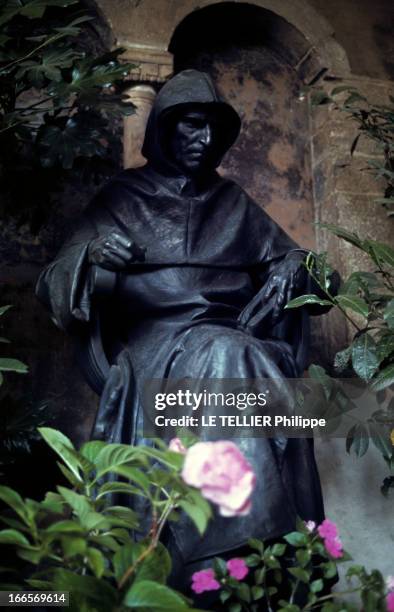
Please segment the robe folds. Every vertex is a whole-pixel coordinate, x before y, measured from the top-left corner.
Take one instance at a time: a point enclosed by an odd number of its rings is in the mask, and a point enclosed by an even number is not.
[[[77,336],[88,335],[98,314],[101,318],[103,349],[111,367],[94,386],[102,395],[92,438],[131,444],[144,443],[140,428],[142,420],[141,395],[145,380],[163,378],[218,378],[239,379],[273,378],[283,380],[301,376],[305,367],[308,348],[308,315],[304,308],[288,311],[273,328],[267,311],[267,322],[255,335],[241,317],[244,309],[264,286],[269,276],[279,263],[300,247],[234,182],[223,178],[213,171],[196,180],[177,173],[166,160],[163,140],[155,136],[165,132],[159,118],[170,110],[199,97],[198,104],[221,104],[208,77],[190,69],[184,80],[174,77],[159,93],[148,125],[145,152],[149,162],[143,168],[126,170],[108,182],[86,209],[75,232],[65,244],[57,257],[40,276],[36,293],[50,310],[57,324]],[[292,439],[242,438],[238,444],[258,476],[250,515],[225,519],[216,515],[202,539],[186,517],[172,526],[173,537],[185,563],[243,546],[249,537],[274,538],[294,529],[296,516],[320,522],[324,517],[320,485],[311,439]],[[91,240],[117,230],[145,249],[145,260],[132,262],[125,271],[118,272],[110,295],[97,300],[94,276],[88,260],[88,248]],[[223,154],[238,130],[228,110],[235,134],[224,137]],[[114,385],[120,390],[116,403],[109,401]]]

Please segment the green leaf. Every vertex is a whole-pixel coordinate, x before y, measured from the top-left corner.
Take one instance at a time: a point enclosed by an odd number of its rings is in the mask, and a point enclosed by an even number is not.
[[[302,567],[303,567],[307,566],[311,559],[311,554],[308,550],[302,549],[300,549],[296,551],[296,557],[301,566]]]
[[[148,495],[149,495],[150,483],[149,479],[144,472],[140,469],[135,467],[131,467],[127,465],[122,465],[115,467],[112,471],[136,483],[140,488],[141,486],[141,491]]]
[[[394,267],[394,249],[386,244],[375,241],[367,240],[369,241],[365,241],[368,246],[370,250],[379,262]]]
[[[108,151],[102,140],[103,130],[106,125],[104,120],[85,112],[80,112],[69,117],[65,124],[59,119],[57,124],[52,123],[41,125],[37,139],[37,141],[40,151],[40,158],[43,166],[49,168],[59,164],[65,169],[71,169],[76,158],[80,156],[89,157],[97,156],[104,157]]]
[[[248,545],[252,548],[256,550],[261,554],[263,554],[264,550],[264,542],[259,540],[255,538],[250,538],[248,541]]]
[[[62,473],[72,486],[76,488],[80,488],[82,484],[81,480],[76,477],[72,471],[67,468],[64,464],[59,461],[56,462],[58,467]]]
[[[8,305],[0,307],[0,316],[1,316],[11,308],[12,308],[12,305]]]
[[[298,532],[292,532],[284,536],[284,539],[291,545],[295,547],[303,546],[307,545],[308,542],[307,537],[305,534]]]
[[[273,555],[276,556],[281,556],[285,553],[286,549],[286,544],[278,543],[277,543],[273,545],[271,550]]]
[[[344,371],[348,365],[350,361],[351,357],[351,353],[352,351],[351,347],[347,347],[341,351],[337,352],[334,359],[334,369],[339,373]]]
[[[19,360],[11,358],[0,358],[0,371],[9,371],[18,373],[22,374],[26,374],[28,371],[28,367],[24,363]]]
[[[19,515],[26,524],[29,524],[29,516],[24,501],[18,493],[12,489],[6,486],[0,486],[0,500],[4,501],[8,505]]]
[[[335,299],[340,306],[345,309],[350,309],[366,318],[367,318],[369,312],[369,308],[367,303],[362,298],[352,295],[338,295]]]
[[[334,381],[326,372],[323,367],[313,364],[308,368],[308,373],[311,378],[321,385],[323,391],[326,399],[331,399],[333,393],[335,388]]]
[[[79,524],[74,521],[70,520],[62,520],[52,524],[47,527],[45,531],[48,533],[70,533],[74,532],[79,533],[83,532],[83,528]]]
[[[201,508],[185,500],[180,500],[179,505],[189,517],[193,522],[199,531],[200,535],[203,535],[206,529],[208,522],[209,517],[206,514]]]
[[[92,507],[88,499],[88,498],[62,486],[58,486],[57,489],[61,495],[79,518],[82,519],[90,512],[92,511]]]
[[[352,347],[352,365],[354,370],[359,377],[366,381],[370,380],[377,370],[379,366],[379,360],[377,355],[376,344],[372,337],[366,332],[357,337],[353,342]]]
[[[323,306],[331,306],[332,302],[328,300],[319,297],[313,294],[309,294],[300,296],[291,300],[286,304],[285,309],[295,308],[310,304],[317,304]]]
[[[364,250],[362,241],[356,233],[347,230],[338,226],[331,224],[319,223],[318,225],[326,229],[338,237],[343,239],[353,245],[363,250]]]
[[[249,555],[245,558],[245,561],[249,568],[250,567],[254,567],[258,566],[261,562],[261,558],[260,555],[254,553]]]
[[[128,445],[118,444],[110,444],[103,447],[96,457],[94,462],[97,470],[97,478],[100,478],[108,472],[114,472],[119,473],[118,468],[126,465],[135,464],[133,465],[140,463],[138,450],[134,447]]]
[[[103,554],[96,548],[87,548],[86,554],[88,561],[90,567],[97,578],[101,578],[103,576],[105,569],[105,560]]]
[[[158,583],[165,584],[168,577],[171,571],[171,558],[166,548],[160,542],[155,548],[137,567],[135,580],[153,580]]]
[[[93,610],[102,612],[116,609],[118,602],[118,595],[116,589],[111,586],[107,581],[98,579],[92,576],[82,576],[74,572],[65,569],[55,568],[53,574],[52,589],[60,591],[70,591],[72,594],[72,598],[81,596],[86,599],[89,604],[84,610]]]
[[[121,580],[128,568],[132,566],[137,558],[142,554],[145,549],[144,545],[140,543],[130,542],[122,546],[118,547],[112,560],[115,577],[118,582]]]
[[[384,457],[390,458],[392,455],[394,449],[390,437],[390,433],[387,428],[385,428],[378,426],[374,423],[369,423],[370,432],[372,441]]]
[[[241,582],[237,585],[236,589],[237,597],[243,601],[247,603],[251,603],[251,591],[250,586],[243,582]]]
[[[377,353],[380,364],[389,356],[394,353],[394,333],[390,331],[386,332],[386,331],[377,339]]]
[[[56,452],[78,480],[78,481],[83,482],[79,471],[81,465],[77,457],[76,451],[71,441],[63,434],[59,431],[48,427],[37,428],[39,432],[50,447]]]
[[[101,486],[98,494],[96,498],[97,500],[106,495],[117,493],[123,493],[129,495],[134,495],[140,493],[140,489],[130,484],[122,482],[108,482]]]
[[[103,448],[108,447],[107,443],[103,441],[93,440],[95,441],[90,441],[83,444],[80,450],[80,454],[89,461],[94,464],[96,463],[96,459],[100,452]]]
[[[393,299],[388,302],[388,303],[385,308],[384,312],[383,317],[388,326],[392,329],[394,329],[394,299]]]
[[[365,426],[361,424],[357,424],[354,433],[353,443],[352,447],[356,455],[359,457],[363,456],[367,452],[369,445],[369,439],[368,432]]]
[[[13,529],[0,530],[0,544],[10,544],[18,546],[29,547],[31,546],[30,543],[24,535],[18,531]]]
[[[322,579],[318,579],[311,582],[313,583],[310,584],[310,588],[313,593],[315,593],[320,592],[323,588],[324,584]]]
[[[310,579],[310,572],[304,569],[297,567],[290,567],[289,569],[288,567],[288,572],[303,582],[303,583],[308,584]]]
[[[351,427],[347,434],[346,441],[346,450],[349,454],[354,441],[354,437],[356,430],[357,425],[355,425]]]
[[[139,519],[137,514],[132,509],[125,506],[112,506],[107,508],[103,511],[105,514],[105,518],[110,522],[112,526],[116,526],[125,527],[129,529],[137,529],[139,525]]]
[[[123,601],[124,605],[128,606],[134,609],[139,609],[144,608],[154,612],[166,611],[171,612],[182,612],[189,609],[188,605],[180,595],[168,587],[149,580],[141,580],[133,584],[127,592]]]
[[[324,563],[320,566],[323,568],[324,578],[329,579],[334,578],[337,574],[337,568],[334,562],[333,561],[329,561]]]
[[[394,364],[391,364],[377,374],[377,375],[373,380],[371,384],[371,389],[374,391],[380,391],[394,384]]]
[[[264,590],[262,587],[258,586],[252,586],[251,591],[253,601],[256,601],[260,599],[264,596]]]
[[[16,80],[27,78],[34,87],[41,88],[45,85],[45,79],[60,82],[62,79],[62,69],[70,67],[75,59],[80,55],[72,49],[64,49],[50,49],[44,52],[41,57],[39,62],[34,60],[28,60],[20,63],[19,68],[15,76]]]
[[[70,559],[76,556],[81,555],[85,555],[87,546],[87,542],[86,539],[78,536],[72,536],[68,533],[67,537],[62,536],[61,541],[64,556],[66,559]]]

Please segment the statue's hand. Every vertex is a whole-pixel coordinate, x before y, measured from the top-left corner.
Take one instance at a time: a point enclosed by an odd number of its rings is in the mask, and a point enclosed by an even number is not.
[[[303,290],[308,274],[303,262],[305,258],[305,254],[300,251],[295,251],[283,259],[274,269],[271,273],[266,283],[260,296],[262,304],[266,303],[271,297],[274,298],[274,302],[271,320],[272,324],[278,323],[283,314],[284,308],[287,303],[301,291]]]
[[[88,254],[89,262],[109,270],[118,271],[125,269],[127,265],[135,261],[144,261],[145,257],[145,249],[141,248],[129,238],[116,231],[113,231],[108,234],[97,238],[91,241],[88,250]]]
[[[284,307],[290,299],[303,290],[307,276],[307,271],[305,267],[302,263],[305,257],[305,253],[298,251],[294,251],[274,267],[269,276],[264,286],[245,308],[242,312],[239,320],[241,324],[254,332],[258,331],[262,325],[265,326],[267,317],[269,317],[269,325],[273,325],[277,323],[283,314]]]

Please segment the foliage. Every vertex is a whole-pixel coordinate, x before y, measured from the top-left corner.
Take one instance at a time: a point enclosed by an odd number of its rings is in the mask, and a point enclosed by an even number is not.
[[[54,429],[40,428],[40,434],[62,461],[57,463],[70,486],[58,486],[56,492],[47,493],[42,502],[23,498],[14,490],[5,486],[0,486],[0,499],[10,511],[3,510],[0,520],[7,527],[0,531],[0,545],[17,555],[15,560],[0,570],[4,578],[0,588],[8,590],[45,590],[70,591],[70,612],[122,612],[130,609],[154,612],[167,611],[175,612],[194,609],[192,601],[166,584],[171,570],[171,557],[160,539],[167,521],[177,521],[181,510],[187,514],[202,536],[211,517],[211,508],[198,489],[186,485],[181,475],[185,454],[168,450],[163,441],[156,440],[154,446],[133,446],[95,441],[86,442],[78,452],[66,436]],[[353,611],[353,607],[345,603],[334,603],[342,594],[323,594],[337,574],[337,563],[349,560],[349,555],[344,552],[334,524],[326,520],[316,531],[314,523],[298,521],[297,530],[284,536],[283,541],[267,546],[261,541],[254,539],[248,541],[252,551],[240,565],[238,558],[227,564],[221,559],[214,560],[214,570],[221,587],[219,608],[233,612],[258,611],[263,600],[270,605],[279,600],[278,606],[267,609],[295,612],[314,608],[318,602],[323,602],[325,612]],[[365,612],[384,612],[386,588],[381,574],[375,569],[369,574],[362,566],[352,566],[347,573],[348,578],[359,582],[348,592],[359,592]],[[194,445],[194,438],[181,437],[183,448]],[[308,597],[304,607],[299,607],[299,596]],[[333,553],[329,540],[337,545]]]
[[[66,590],[71,592],[70,611],[103,611],[137,609],[156,611],[169,610],[174,612],[192,609],[190,600],[165,585],[172,566],[169,554],[159,539],[166,522],[178,520],[181,507],[202,535],[211,515],[210,506],[197,490],[186,485],[180,474],[184,458],[182,454],[170,451],[163,442],[157,441],[156,446],[132,446],[94,441],[86,442],[78,452],[67,437],[53,429],[42,427],[39,431],[49,445],[61,458],[60,468],[70,487],[58,486],[56,493],[48,493],[43,501],[23,500],[17,492],[5,486],[0,487],[0,499],[12,509],[12,514],[2,514],[1,519],[6,526],[0,533],[0,544],[10,546],[29,567],[23,583],[7,572],[7,584],[1,588],[20,589],[24,587],[42,590]],[[131,530],[139,535],[134,538],[130,535]],[[119,495],[125,505],[118,504]]]
[[[385,105],[373,104],[353,87],[345,86],[337,86],[328,94],[321,90],[315,90],[312,94],[312,101],[315,105],[333,103],[337,108],[346,113],[357,123],[359,132],[351,145],[350,150],[352,154],[356,149],[361,137],[365,137],[375,143],[382,156],[381,160],[375,158],[368,160],[369,170],[373,172],[376,178],[383,178],[386,183],[384,197],[375,200],[387,209],[387,216],[394,216],[394,97],[388,96],[391,104]],[[346,94],[346,99],[342,102],[337,100]]]
[[[21,374],[27,373],[28,369],[26,365],[19,360],[12,358],[0,357],[0,387],[2,384],[4,379],[3,372],[13,372]],[[0,307],[0,318],[12,307],[9,305]],[[9,340],[3,337],[0,337],[0,343],[9,343]]]
[[[284,536],[283,541],[268,546],[262,541],[255,539],[248,540],[252,552],[244,559],[250,570],[246,580],[238,580],[231,576],[227,564],[221,559],[216,559],[214,563],[215,578],[219,581],[222,587],[218,595],[224,609],[230,612],[257,612],[263,608],[271,612],[298,612],[319,609],[323,612],[356,612],[362,608],[366,612],[385,612],[387,591],[384,579],[378,570],[373,570],[369,573],[361,566],[352,564],[347,571],[346,576],[350,584],[348,591],[327,593],[337,573],[337,563],[344,563],[352,558],[346,553],[342,553],[341,559],[333,559],[327,551],[324,540],[316,530],[309,530],[304,522],[298,521],[297,530]],[[345,602],[343,595],[359,593],[361,606]]]
[[[390,437],[394,421],[394,399],[388,393],[394,384],[394,250],[389,245],[373,240],[360,238],[357,234],[332,225],[322,225],[338,237],[348,242],[368,256],[374,268],[374,272],[354,271],[341,285],[338,295],[333,295],[330,291],[330,274],[332,270],[328,263],[326,254],[319,255],[309,254],[304,265],[325,296],[324,302],[338,309],[354,328],[355,332],[349,346],[337,353],[334,362],[334,370],[336,374],[358,377],[367,384],[371,391],[376,393],[381,407],[371,415],[367,423],[358,423],[350,429],[347,439],[347,450],[353,449],[359,457],[367,451],[370,438],[380,451],[391,473],[385,482],[382,490],[385,494],[394,483],[392,472],[394,465],[393,445]],[[319,304],[323,301],[320,295],[304,295],[290,301],[285,308],[293,308],[315,303]],[[312,375],[325,377],[325,383],[330,385],[330,379],[321,367],[313,366],[311,370]]]
[[[79,0],[1,0],[0,5],[0,116],[0,191],[3,197],[3,211],[33,222],[38,230],[46,210],[66,182],[77,175],[97,181],[118,169],[113,161],[116,144],[116,117],[133,112],[133,106],[126,102],[122,92],[125,86],[124,78],[133,66],[118,60],[124,49],[97,54],[88,47],[94,31],[91,22],[94,18],[82,11]]]

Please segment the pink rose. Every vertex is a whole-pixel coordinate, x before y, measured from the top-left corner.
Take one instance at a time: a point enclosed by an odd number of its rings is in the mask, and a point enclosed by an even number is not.
[[[238,580],[241,580],[248,574],[249,570],[244,560],[240,558],[234,558],[226,562],[227,568],[229,572],[229,575]]]
[[[337,537],[338,535],[338,531],[336,526],[333,522],[328,519],[325,519],[318,528],[318,532],[320,536],[324,539],[327,538],[333,539]]]
[[[390,592],[386,597],[386,604],[387,612],[394,612],[394,592]]]
[[[339,538],[340,537],[337,537],[333,538],[328,538],[324,539],[324,544],[327,551],[333,558],[339,558],[343,556],[343,548],[342,543]]]
[[[183,454],[186,454],[187,450],[179,438],[175,437],[169,442],[169,450]]]
[[[211,591],[220,589],[221,587],[220,583],[215,579],[214,570],[212,569],[208,569],[195,572],[192,576],[192,585],[191,587],[194,592],[198,594],[202,593],[206,591]]]
[[[205,498],[219,505],[219,514],[226,517],[239,516],[248,514],[251,508],[250,497],[253,491],[256,478],[251,466],[244,456],[233,442],[226,441],[198,442],[188,449],[182,472],[182,477],[186,483],[199,489]]]

